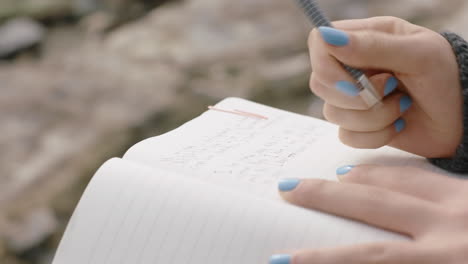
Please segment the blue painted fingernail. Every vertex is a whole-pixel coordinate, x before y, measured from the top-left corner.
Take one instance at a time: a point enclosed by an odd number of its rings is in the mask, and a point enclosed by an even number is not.
[[[401,132],[406,126],[406,124],[405,120],[400,118],[400,119],[397,120],[394,124],[395,129],[397,133]]]
[[[291,256],[289,255],[282,254],[280,255],[275,255],[271,256],[269,263],[272,264],[290,264],[291,262]]]
[[[408,110],[412,104],[412,100],[409,96],[405,95],[400,99],[400,112],[402,113]]]
[[[281,179],[278,184],[278,189],[283,192],[286,192],[294,190],[300,182],[300,180],[298,179]]]
[[[384,91],[384,96],[386,96],[393,92],[397,87],[398,85],[398,81],[395,77],[391,76],[386,82],[385,84]]]
[[[340,30],[334,28],[321,26],[323,27],[318,28],[324,40],[329,44],[336,46],[344,46],[348,45],[350,40],[348,34]]]
[[[347,165],[345,166],[340,167],[336,170],[336,174],[339,175],[344,175],[351,171],[355,166],[353,165]]]
[[[350,82],[346,81],[338,81],[336,84],[336,88],[347,95],[351,96],[355,96],[359,95],[359,91],[356,85]]]

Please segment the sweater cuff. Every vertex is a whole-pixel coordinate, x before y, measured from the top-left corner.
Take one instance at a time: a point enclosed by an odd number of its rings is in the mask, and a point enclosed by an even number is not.
[[[461,37],[454,33],[448,32],[441,33],[448,41],[451,45],[456,57],[459,67],[459,72],[462,90],[463,100],[463,127],[464,131],[462,141],[458,148],[457,148],[455,156],[451,158],[432,158],[428,160],[438,166],[446,170],[459,173],[468,173],[468,43]]]

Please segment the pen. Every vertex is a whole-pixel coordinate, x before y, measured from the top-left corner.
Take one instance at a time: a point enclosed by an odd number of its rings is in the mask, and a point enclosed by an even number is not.
[[[343,66],[348,73],[357,81],[357,86],[361,97],[369,107],[371,107],[377,104],[381,104],[380,97],[376,91],[372,84],[367,77],[362,71],[343,64]],[[333,27],[330,21],[324,14],[315,1],[316,0],[297,0],[299,4],[308,18],[312,23],[316,27],[326,26],[327,27]]]

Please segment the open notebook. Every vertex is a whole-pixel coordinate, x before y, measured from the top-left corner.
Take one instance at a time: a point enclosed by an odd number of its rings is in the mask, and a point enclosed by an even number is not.
[[[337,167],[348,164],[379,163],[394,165],[408,165],[435,169],[422,158],[394,149],[385,147],[378,150],[355,150],[342,145],[337,138],[337,127],[324,121],[280,110],[237,98],[227,98],[215,106],[222,109],[246,111],[268,117],[264,119],[210,110],[175,130],[164,135],[145,140],[130,148],[122,159],[116,158],[108,161],[98,170],[86,190],[70,221],[55,257],[53,264],[115,264],[119,263],[146,264],[239,264],[266,263],[272,254],[291,249],[322,247],[383,240],[408,239],[403,236],[337,217],[296,207],[282,201],[277,192],[277,180],[284,177],[336,179],[335,172]]]

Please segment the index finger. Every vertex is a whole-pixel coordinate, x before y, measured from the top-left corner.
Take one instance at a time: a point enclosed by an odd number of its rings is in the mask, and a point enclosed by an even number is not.
[[[310,264],[314,263],[327,264],[335,264],[339,263],[354,264],[414,264],[418,263],[433,264],[443,263],[446,257],[438,251],[425,248],[410,242],[380,242],[382,243],[363,244],[348,246],[334,248],[316,249],[298,251],[291,256],[283,255],[276,255],[271,258],[270,264],[281,264],[285,263],[292,264]]]
[[[281,191],[281,186],[289,180],[280,181],[280,189],[282,197],[292,203],[303,207],[321,211],[343,217],[352,219],[382,228],[409,235],[415,237],[422,235],[431,225],[433,222],[438,220],[433,218],[437,213],[439,209],[435,204],[428,201],[404,194],[372,186],[368,186],[350,183],[341,183],[323,180],[311,179],[303,179],[292,189],[290,188],[285,191]]]
[[[379,17],[374,17],[362,19],[358,19],[342,20],[332,22],[333,26],[339,29],[352,31],[357,30],[368,30],[379,31],[392,34],[396,34],[401,33],[401,27],[397,27],[398,23],[410,23],[402,19],[396,17],[386,16],[377,16]]]

